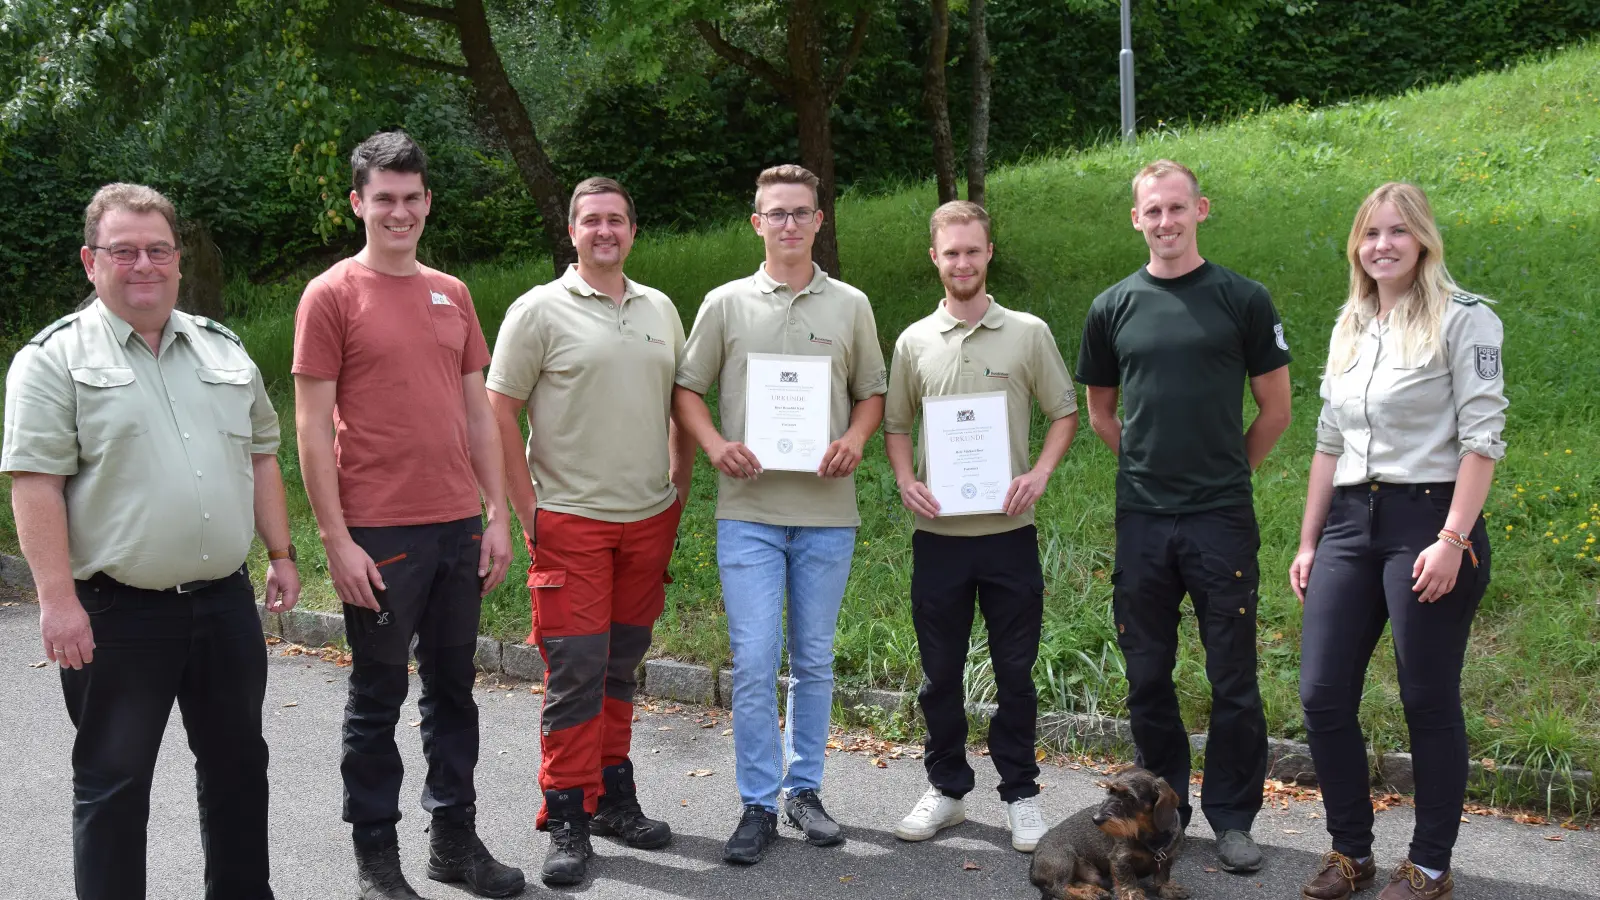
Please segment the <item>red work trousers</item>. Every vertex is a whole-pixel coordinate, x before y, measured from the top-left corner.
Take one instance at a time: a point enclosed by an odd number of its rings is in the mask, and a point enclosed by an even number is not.
[[[650,518],[630,523],[611,523],[576,515],[538,510],[535,531],[537,543],[529,573],[533,629],[528,641],[539,648],[546,665],[539,783],[542,791],[582,788],[586,811],[594,813],[603,790],[602,768],[627,761],[631,742],[636,671],[650,645],[653,626],[664,606],[667,572],[682,508],[679,500],[668,509]],[[543,829],[548,812],[541,806],[536,825]]]

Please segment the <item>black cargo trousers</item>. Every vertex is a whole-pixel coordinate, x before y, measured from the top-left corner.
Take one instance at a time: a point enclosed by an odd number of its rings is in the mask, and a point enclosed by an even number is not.
[[[1212,707],[1205,756],[1202,810],[1213,831],[1249,830],[1262,805],[1267,762],[1266,725],[1257,677],[1256,629],[1259,576],[1257,557],[1260,540],[1253,507],[1247,504],[1183,514],[1161,514],[1118,510],[1112,596],[1118,642],[1125,658],[1129,690],[1127,701],[1136,747],[1136,763],[1167,780],[1182,799],[1181,816],[1185,828],[1191,817],[1190,793],[1191,749],[1173,681],[1182,600],[1186,593],[1192,601],[1206,658],[1206,673],[1212,689]]]

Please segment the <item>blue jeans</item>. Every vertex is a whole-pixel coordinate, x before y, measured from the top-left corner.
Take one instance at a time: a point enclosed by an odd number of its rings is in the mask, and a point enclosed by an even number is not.
[[[737,783],[743,805],[760,805],[776,811],[779,791],[819,790],[832,705],[833,649],[837,619],[850,569],[856,529],[852,527],[804,527],[769,525],[737,520],[718,520],[718,559],[733,658],[733,709]],[[786,632],[790,673],[786,726],[780,733],[777,704],[777,679]],[[787,630],[784,614],[787,596]]]

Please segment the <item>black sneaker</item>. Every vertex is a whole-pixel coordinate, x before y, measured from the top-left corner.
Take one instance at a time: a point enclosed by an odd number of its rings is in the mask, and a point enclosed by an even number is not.
[[[835,845],[843,841],[842,829],[827,813],[815,791],[810,789],[803,789],[786,798],[783,805],[785,822],[803,833],[808,844],[819,847]]]
[[[723,858],[726,863],[749,865],[759,862],[777,838],[777,814],[758,804],[746,805],[736,830],[725,845]]]

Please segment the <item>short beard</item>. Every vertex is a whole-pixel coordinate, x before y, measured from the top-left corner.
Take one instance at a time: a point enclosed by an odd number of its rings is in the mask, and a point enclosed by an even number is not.
[[[972,286],[964,291],[950,281],[943,282],[948,298],[958,302],[965,302],[985,293],[986,287],[986,279],[984,280],[976,280]]]

